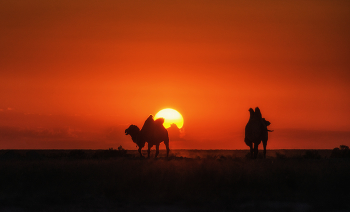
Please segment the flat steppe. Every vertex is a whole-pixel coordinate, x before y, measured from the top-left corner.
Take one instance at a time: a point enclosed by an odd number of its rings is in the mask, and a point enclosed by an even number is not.
[[[172,150],[169,158],[165,158],[165,151],[161,151],[159,158],[154,159],[154,149],[150,159],[140,158],[134,150],[0,150],[0,211],[350,211],[350,158],[335,158],[331,157],[332,150],[268,150],[267,158],[249,159],[249,150]]]

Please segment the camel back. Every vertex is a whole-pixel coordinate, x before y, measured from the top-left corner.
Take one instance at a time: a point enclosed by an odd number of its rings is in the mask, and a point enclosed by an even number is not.
[[[154,120],[152,115],[150,115],[146,120],[140,132],[140,140],[144,142],[148,142],[153,144],[155,141],[155,143],[167,140],[168,142],[168,133],[165,127],[163,126],[164,120],[163,118],[160,118],[156,120]]]

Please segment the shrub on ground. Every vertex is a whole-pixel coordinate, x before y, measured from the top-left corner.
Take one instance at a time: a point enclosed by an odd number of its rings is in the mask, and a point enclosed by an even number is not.
[[[344,145],[340,145],[340,148],[335,148],[333,149],[330,157],[333,158],[350,158],[350,151],[348,146]]]
[[[307,150],[305,153],[305,155],[303,157],[307,159],[320,159],[321,157],[321,156],[317,150]]]
[[[123,157],[130,156],[127,154],[127,150],[125,150],[121,145],[120,147],[119,145],[118,150],[112,149],[114,148],[110,148],[107,150],[102,150],[96,151],[94,155],[91,157],[94,159],[108,159],[116,157]]]

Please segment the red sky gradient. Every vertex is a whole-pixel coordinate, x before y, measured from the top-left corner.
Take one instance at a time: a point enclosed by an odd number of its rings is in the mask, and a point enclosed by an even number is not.
[[[334,148],[341,144],[350,145],[350,1],[344,1],[139,1],[0,1],[0,149],[47,148],[77,148],[98,149],[122,146],[127,149],[136,149],[129,136],[124,136],[124,130],[132,123],[141,127],[147,116],[168,107],[178,110],[184,117],[184,137],[178,141],[171,138],[170,148],[197,149],[246,149],[243,139],[245,126],[249,118],[248,108],[259,106],[264,117],[272,123],[269,129],[273,129],[267,148]]]

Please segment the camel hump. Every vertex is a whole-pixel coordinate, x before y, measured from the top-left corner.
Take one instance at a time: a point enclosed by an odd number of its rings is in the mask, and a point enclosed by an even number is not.
[[[144,125],[153,124],[154,120],[153,115],[149,115],[149,116],[146,120],[144,124]]]
[[[164,118],[159,118],[157,119],[153,122],[157,125],[163,125],[164,121]]]
[[[255,110],[255,115],[257,119],[261,120],[262,119],[262,115],[260,110],[259,107],[256,107]]]
[[[153,115],[150,115],[146,120],[144,123],[144,124],[142,128],[148,128],[153,126],[154,122]]]

